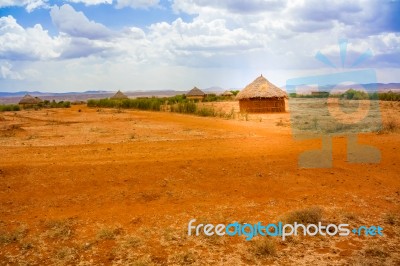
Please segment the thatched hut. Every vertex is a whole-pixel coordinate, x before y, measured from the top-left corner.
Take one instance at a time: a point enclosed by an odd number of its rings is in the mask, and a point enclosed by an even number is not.
[[[119,90],[118,91],[115,95],[110,98],[111,99],[115,100],[119,100],[128,99],[128,96],[127,96]]]
[[[239,100],[240,111],[250,113],[258,113],[281,112],[285,112],[285,99],[288,99],[286,92],[285,92],[270,82],[265,78],[261,75],[237,94],[236,99]]]
[[[232,97],[233,95],[233,93],[231,91],[227,90],[221,94],[221,96],[228,97]]]
[[[20,105],[25,108],[26,107],[28,107],[36,105],[42,102],[43,102],[40,98],[36,97],[32,97],[31,95],[27,94],[19,101],[19,105]]]
[[[186,96],[187,99],[198,100],[203,100],[205,98],[206,94],[202,91],[196,87],[195,87],[187,93]]]

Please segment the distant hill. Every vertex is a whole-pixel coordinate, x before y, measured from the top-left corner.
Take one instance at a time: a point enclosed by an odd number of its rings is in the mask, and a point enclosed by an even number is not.
[[[400,92],[400,83],[386,83],[388,84],[380,83],[370,83],[368,84],[359,84],[368,92],[386,92],[391,91],[396,92]],[[320,91],[329,91],[333,89],[334,88],[338,90],[338,92],[343,92],[349,89],[353,88],[354,89],[358,89],[356,88],[360,86],[354,85],[349,84],[351,85],[327,85],[321,86],[317,89]],[[301,90],[303,94],[304,93],[315,91],[315,90],[312,85],[309,90]],[[287,91],[286,87],[284,86],[280,88],[284,89],[283,90]],[[305,88],[308,85],[304,85]]]
[[[211,87],[203,89],[201,90],[204,91],[206,93],[213,93],[217,94],[222,93],[225,91],[223,88],[216,86],[212,86],[214,87]]]
[[[115,91],[110,91],[98,90],[100,91],[90,90],[91,91],[79,92],[69,92],[55,93],[35,91],[4,92],[0,92],[0,103],[4,104],[13,103],[18,103],[21,98],[26,94],[42,98],[43,100],[70,101],[85,101],[89,99],[97,99],[110,97],[115,94]],[[124,91],[125,94],[131,98],[138,97],[150,97],[154,96],[159,97],[168,97],[187,93],[187,91],[165,90],[157,90],[153,91]],[[363,84],[363,87],[370,92],[378,88],[378,91],[382,91],[386,92],[390,90],[396,92],[400,92],[400,83],[390,83],[386,84],[382,83],[374,83],[372,84]],[[227,90],[241,90],[239,89],[224,89],[217,86],[206,88],[202,90],[206,93],[214,93],[219,94]],[[346,85],[344,86],[339,86],[339,91],[344,91],[355,86]],[[327,86],[318,89],[321,91],[328,90],[335,86]],[[285,90],[285,86],[280,88]]]
[[[0,97],[12,97],[23,96],[27,94],[29,94],[32,96],[53,96],[68,95],[87,94],[97,94],[114,93],[111,91],[95,91],[75,92],[55,93],[48,92],[30,91],[20,91],[18,92],[0,92]]]

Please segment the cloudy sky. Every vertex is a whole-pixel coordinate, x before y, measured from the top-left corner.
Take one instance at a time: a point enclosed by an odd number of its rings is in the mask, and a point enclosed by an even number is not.
[[[279,86],[285,85],[287,79],[304,76],[349,71],[356,68],[350,68],[353,62],[366,51],[371,51],[373,56],[356,67],[375,69],[379,83],[400,82],[400,0],[386,0],[325,1],[317,0],[165,0],[0,0],[0,91],[38,90],[43,91],[130,90],[153,90],[164,89],[187,90],[195,86],[202,88],[220,86],[224,88],[241,88],[262,73],[272,82]],[[342,66],[338,43],[339,39],[348,39],[346,60]],[[324,54],[337,68],[330,67],[314,58],[318,52]]]

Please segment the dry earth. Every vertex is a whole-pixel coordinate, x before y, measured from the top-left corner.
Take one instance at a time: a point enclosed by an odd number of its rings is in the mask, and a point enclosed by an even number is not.
[[[360,143],[371,144],[380,149],[382,157],[380,164],[353,164],[346,161],[346,137],[333,138],[333,167],[325,169],[300,169],[296,161],[301,152],[321,146],[320,138],[296,142],[291,135],[289,114],[245,115],[236,113],[235,119],[207,118],[171,113],[105,109],[90,109],[84,106],[74,106],[70,109],[57,109],[0,113],[0,265],[241,265],[400,265],[400,160],[399,103],[381,103],[384,123],[396,123],[394,130],[360,135]],[[261,238],[245,241],[244,237],[187,237],[187,225],[190,219],[215,224],[237,221],[251,223],[280,221],[293,211],[305,209],[310,210],[314,205],[322,208],[322,223],[348,223],[352,226],[379,225],[384,228],[384,236],[312,237],[297,236],[283,242],[277,237]],[[238,109],[237,103],[215,103],[213,107],[227,110]]]

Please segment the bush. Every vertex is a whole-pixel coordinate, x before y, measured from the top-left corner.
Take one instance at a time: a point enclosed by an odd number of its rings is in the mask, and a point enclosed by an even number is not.
[[[173,104],[185,102],[186,100],[186,95],[184,94],[180,95],[178,95],[171,97],[167,98],[167,103],[171,105]]]
[[[219,97],[215,95],[217,94],[207,94],[203,101],[206,102],[214,102],[216,101],[224,99],[222,98],[224,97]]]
[[[276,250],[275,243],[270,239],[264,239],[261,241],[255,242],[253,247],[253,251],[256,256],[260,257],[275,256],[276,254]]]
[[[45,101],[41,103],[38,104],[38,107],[43,108],[70,108],[71,104],[69,101],[63,101],[57,102],[54,100],[52,101]]]
[[[341,98],[351,100],[362,100],[369,99],[369,95],[366,92],[362,91],[358,91],[353,89],[349,89],[343,94],[342,94]]]
[[[216,112],[213,108],[209,107],[203,107],[199,109],[197,105],[194,101],[186,99],[185,95],[177,95],[177,96],[166,98],[159,98],[155,97],[149,98],[125,99],[123,100],[101,99],[96,100],[92,99],[87,101],[87,107],[108,108],[113,108],[134,109],[154,111],[169,111],[177,113],[192,114],[202,116],[212,116],[214,117],[219,115],[221,117],[233,118],[234,114],[233,109],[230,114],[226,114],[222,112]]]
[[[0,105],[0,112],[13,111],[20,111],[21,109],[19,105],[11,104],[7,105]]]
[[[379,93],[379,99],[385,101],[400,101],[400,93],[395,93],[391,91],[390,91],[386,93]]]
[[[318,207],[311,207],[311,208],[295,211],[288,214],[287,215],[285,221],[290,224],[294,224],[294,222],[300,223],[305,225],[308,224],[317,224],[321,221],[322,217],[322,209]]]
[[[183,113],[192,114],[196,113],[197,109],[197,107],[196,103],[195,103],[191,101],[187,102],[184,102],[176,104],[171,106],[171,110],[172,112]]]
[[[153,97],[151,98],[132,99],[116,100],[107,99],[93,100],[88,100],[87,105],[89,107],[114,108],[135,109],[145,110],[158,111],[162,110],[161,109],[161,106],[166,103],[166,99],[156,98],[157,97]]]
[[[235,96],[241,91],[238,90],[231,90],[230,92]]]

